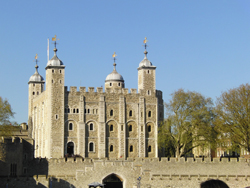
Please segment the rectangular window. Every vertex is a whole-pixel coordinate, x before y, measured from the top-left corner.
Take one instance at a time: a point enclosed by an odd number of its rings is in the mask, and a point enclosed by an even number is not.
[[[17,174],[17,164],[13,163],[11,163],[10,168],[10,176],[16,176]]]

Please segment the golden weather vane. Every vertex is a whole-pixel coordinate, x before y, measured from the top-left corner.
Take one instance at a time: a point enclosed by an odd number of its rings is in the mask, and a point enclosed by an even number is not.
[[[145,44],[143,46],[145,47],[145,51],[148,45],[146,44],[148,41],[146,36],[143,42]]]
[[[55,49],[56,47],[57,42],[55,41],[59,40],[56,35],[53,37],[52,36],[52,41],[54,41]]]
[[[38,54],[36,54],[34,62],[35,60],[36,64],[37,66],[38,58]]]
[[[117,55],[115,51],[114,54],[112,56],[114,60],[114,64],[115,63],[116,57]]]

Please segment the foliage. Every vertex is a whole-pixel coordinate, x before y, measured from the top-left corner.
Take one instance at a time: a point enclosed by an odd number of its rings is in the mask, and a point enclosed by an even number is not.
[[[218,98],[216,106],[216,116],[215,127],[217,131],[221,133],[219,138],[223,141],[232,141],[231,149],[239,146],[249,152],[250,152],[250,84],[240,85],[238,88],[231,89],[227,91],[222,93],[222,95]]]
[[[180,157],[185,155],[192,151],[195,147],[209,143],[212,139],[211,138],[213,130],[211,123],[213,116],[213,103],[211,98],[206,98],[198,93],[189,91],[185,92],[183,89],[179,89],[179,90],[173,93],[170,102],[165,104],[167,112],[167,118],[164,123],[160,126],[159,131],[159,143],[160,147],[170,147],[170,149],[174,149],[174,151],[170,151],[169,153],[175,152],[175,157],[179,158]],[[168,145],[171,144],[172,148]]]
[[[14,123],[12,122],[11,124],[10,119],[12,117],[14,117],[14,112],[12,110],[11,106],[8,101],[9,100],[5,99],[3,100],[1,96],[0,99],[0,135],[5,136],[11,135],[12,133],[13,126],[10,125],[15,125],[18,123],[14,122]]]

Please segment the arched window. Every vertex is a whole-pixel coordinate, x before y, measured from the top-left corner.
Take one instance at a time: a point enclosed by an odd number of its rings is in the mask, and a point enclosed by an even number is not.
[[[151,117],[151,111],[148,112],[148,117]]]
[[[110,152],[113,152],[113,145],[111,145],[110,148]]]
[[[110,86],[112,86],[112,83],[110,83]]]
[[[52,70],[52,73],[54,73],[54,70]]]
[[[89,128],[89,130],[93,130],[93,123],[90,123]]]
[[[121,131],[123,131],[123,125],[121,125]]]
[[[88,115],[90,113],[90,109],[88,109]]]
[[[70,113],[70,109],[68,107],[68,113]]]
[[[75,109],[73,109],[73,113],[75,113]]]
[[[118,83],[118,86],[120,86],[120,83]]]
[[[110,127],[110,131],[113,131],[113,125],[111,123]]]
[[[37,92],[37,95],[39,95],[39,92]]]
[[[132,152],[133,152],[133,146],[131,144],[129,151]]]
[[[85,108],[84,113],[86,114],[87,113]]]
[[[71,123],[69,123],[69,130],[73,130],[73,124]]]
[[[129,130],[131,133],[132,129],[132,125],[129,125]]]
[[[79,109],[76,109],[76,113],[79,113]]]
[[[90,143],[89,144],[89,151],[92,152],[94,151],[94,143],[92,142]]]
[[[151,152],[151,146],[148,146],[148,152]]]
[[[113,116],[113,110],[110,110],[110,116]]]
[[[148,128],[148,132],[151,132],[151,125],[149,125]]]
[[[33,92],[33,95],[35,95],[35,92]]]
[[[129,115],[131,118],[132,114],[132,110],[129,111]]]
[[[61,69],[60,72],[61,74]]]

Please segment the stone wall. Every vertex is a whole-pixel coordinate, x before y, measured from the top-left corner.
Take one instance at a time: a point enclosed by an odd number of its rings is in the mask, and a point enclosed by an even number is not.
[[[208,179],[220,179],[226,182],[231,187],[238,188],[242,188],[250,185],[250,161],[245,159],[231,159],[223,158],[221,161],[217,158],[212,159],[206,158],[203,160],[199,158],[195,160],[189,157],[186,161],[183,157],[178,161],[174,158],[163,158],[160,160],[157,158],[142,158],[123,160],[90,159],[73,158],[63,159],[53,159],[47,160],[43,159],[39,160],[37,159],[32,162],[33,167],[36,163],[37,169],[37,175],[31,174],[25,178],[24,177],[10,178],[0,178],[0,184],[5,185],[8,179],[9,185],[14,183],[16,187],[37,187],[49,187],[50,183],[53,188],[66,187],[87,188],[89,184],[96,181],[101,183],[108,176],[112,174],[116,175],[123,182],[123,188],[134,188],[137,184],[137,178],[141,176],[140,187],[143,188],[156,188],[160,187],[179,188],[199,188],[200,183]],[[43,169],[44,171],[39,173],[39,169]],[[48,168],[48,174],[44,173]],[[18,180],[20,184],[15,184]]]

